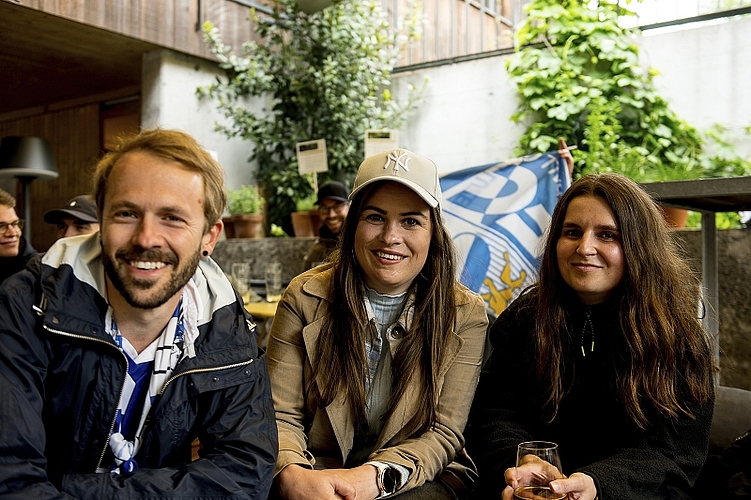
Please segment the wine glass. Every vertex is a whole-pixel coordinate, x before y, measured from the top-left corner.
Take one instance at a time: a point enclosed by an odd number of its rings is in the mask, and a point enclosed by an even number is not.
[[[561,465],[558,447],[556,443],[545,441],[531,441],[518,444],[516,467],[524,471],[517,471],[517,478],[518,484],[514,491],[514,499],[552,500],[563,500],[567,494],[557,494],[550,489],[549,484],[553,480],[562,478]]]
[[[232,280],[236,290],[243,298],[249,290],[250,272],[250,263],[244,262],[239,263],[233,263],[231,272],[232,274]]]

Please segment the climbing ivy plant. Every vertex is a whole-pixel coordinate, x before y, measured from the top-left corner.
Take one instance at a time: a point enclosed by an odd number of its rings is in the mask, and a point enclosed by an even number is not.
[[[405,102],[397,102],[390,93],[391,75],[401,46],[409,37],[397,33],[416,35],[416,23],[392,30],[381,11],[379,0],[345,0],[312,15],[300,11],[295,0],[275,1],[273,15],[264,18],[251,9],[251,19],[262,42],[248,41],[237,51],[223,43],[219,30],[208,21],[203,28],[206,41],[227,76],[209,86],[198,89],[199,96],[212,98],[231,124],[217,128],[228,136],[245,138],[253,144],[252,159],[258,163],[257,179],[264,189],[267,200],[267,224],[275,223],[291,233],[289,214],[295,210],[296,201],[312,194],[310,180],[298,174],[295,143],[315,139],[326,139],[329,171],[320,177],[320,182],[333,178],[346,182],[352,177],[364,155],[364,130],[399,127],[420,97],[422,88],[411,88]],[[262,99],[266,104],[260,112],[254,112],[248,105],[248,97]]]
[[[557,149],[557,138],[562,137],[581,150],[575,156],[574,178],[592,172],[618,171],[640,182],[713,176],[746,175],[751,172],[748,161],[723,161],[704,152],[704,139],[698,131],[676,115],[656,89],[653,81],[656,71],[640,64],[635,30],[622,27],[618,16],[634,15],[615,0],[594,2],[573,0],[532,0],[526,7],[528,16],[516,33],[516,54],[507,62],[507,69],[519,92],[520,105],[511,119],[526,126],[517,153],[526,154]]]

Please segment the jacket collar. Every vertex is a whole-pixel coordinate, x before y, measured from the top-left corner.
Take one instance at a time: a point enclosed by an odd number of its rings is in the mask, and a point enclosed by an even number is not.
[[[321,270],[313,274],[314,275],[303,284],[303,291],[317,298],[330,302],[332,301],[331,293],[333,278],[333,264],[324,264],[323,266],[319,266]]]
[[[76,281],[87,284],[103,302],[107,303],[105,275],[101,257],[102,252],[99,232],[93,234],[59,239],[50,248],[42,258],[41,288],[48,308],[62,315],[72,311],[81,311],[82,304],[68,304],[72,299],[68,292]],[[234,303],[236,299],[231,285],[220,267],[211,258],[202,258],[192,278],[198,292],[198,298],[204,306],[202,313],[197,319],[197,326],[208,323],[216,310]],[[98,305],[101,327],[104,327],[104,310]],[[90,312],[87,317],[94,319]]]
[[[329,263],[319,267],[322,269],[317,272],[303,284],[303,291],[320,299],[330,302],[332,301],[331,295],[333,275],[333,264]],[[470,295],[466,293],[455,293],[456,306],[459,307],[470,303]]]

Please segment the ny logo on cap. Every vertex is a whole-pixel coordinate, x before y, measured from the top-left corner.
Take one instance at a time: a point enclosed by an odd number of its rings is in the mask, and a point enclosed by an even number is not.
[[[394,162],[394,171],[397,172],[400,167],[406,171],[409,171],[408,164],[411,158],[409,156],[407,152],[402,152],[397,155],[400,150],[396,150],[389,152],[386,163],[383,168],[387,169],[392,161]]]

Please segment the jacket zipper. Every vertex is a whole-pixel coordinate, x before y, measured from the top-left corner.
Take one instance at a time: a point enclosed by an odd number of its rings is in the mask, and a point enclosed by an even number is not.
[[[213,371],[224,370],[252,364],[251,363],[255,360],[251,358],[247,361],[221,366],[214,367],[200,368],[193,369],[184,371],[172,376],[171,378],[166,381],[159,393],[161,396],[165,391],[167,387],[171,382],[184,375],[196,373],[200,373]]]
[[[44,324],[43,326],[47,331],[64,336],[85,340],[90,340],[109,346],[115,347],[117,351],[124,359],[126,366],[126,375],[129,367],[129,363],[127,357],[123,352],[114,345],[100,339],[94,337],[66,332],[50,328]],[[100,469],[102,461],[106,453],[109,443],[109,439],[115,424],[117,416],[117,412],[116,411],[112,418],[108,432],[94,472]],[[118,396],[118,405],[122,396],[123,388],[121,384]]]
[[[740,436],[736,437],[733,441],[733,443],[737,442],[747,437],[751,434],[751,430],[749,430]]]

